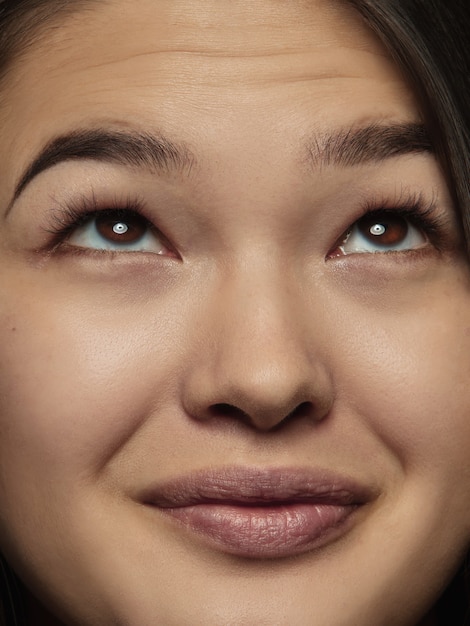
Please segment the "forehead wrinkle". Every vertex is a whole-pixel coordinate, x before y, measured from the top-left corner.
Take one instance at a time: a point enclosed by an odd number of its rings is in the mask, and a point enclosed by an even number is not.
[[[117,74],[119,65],[123,67],[142,60],[144,72],[151,70],[152,56],[156,61],[154,71],[165,74],[165,62],[179,61],[182,66],[178,72],[173,74],[173,82],[183,74],[191,84],[196,82],[184,68],[189,58],[189,66],[193,59],[239,61],[241,67],[213,67],[225,76],[225,71],[233,73],[235,78],[244,71],[249,72],[249,66],[242,67],[243,61],[258,60],[266,67],[257,68],[257,77],[244,76],[244,82],[255,82],[269,66],[269,73],[288,73],[287,81],[298,82],[298,78],[292,74],[301,73],[308,79],[315,79],[318,72],[323,79],[325,73],[324,64],[321,57],[333,47],[338,55],[341,51],[355,51],[370,59],[384,57],[386,53],[367,30],[367,37],[345,36],[338,42],[338,34],[321,31],[313,12],[311,19],[299,23],[296,19],[286,33],[285,23],[279,24],[277,19],[267,25],[262,22],[246,22],[243,29],[235,29],[235,35],[225,36],[226,22],[220,23],[210,12],[206,17],[210,18],[211,24],[209,28],[200,23],[201,16],[198,10],[192,15],[181,15],[179,20],[169,20],[169,16],[178,14],[178,7],[170,3],[163,3],[164,24],[168,23],[168,29],[162,28],[155,18],[155,31],[150,39],[144,34],[139,38],[128,37],[121,27],[117,32],[109,28],[109,16],[107,12],[95,9],[96,17],[91,23],[86,14],[77,14],[63,23],[62,27],[47,40],[47,52],[55,49],[55,54],[48,59],[46,66],[42,63],[39,71],[38,55],[32,61],[35,76],[60,78],[65,67],[73,73],[77,73],[76,81],[81,83],[82,79],[78,74],[102,70]],[[128,20],[121,19],[117,25],[123,24],[128,29]],[[205,74],[208,78],[214,68],[208,68]],[[351,73],[357,70],[357,63],[350,67]],[[174,59],[164,59],[165,54],[174,55]],[[327,71],[327,78],[333,78],[335,73]],[[132,72],[134,84],[139,75]],[[312,68],[311,73],[304,70],[306,65]],[[240,8],[232,7],[236,14],[240,13]],[[309,3],[300,2],[299,6],[306,7]],[[171,7],[166,16],[165,6]],[[41,43],[36,52],[42,52]],[[341,20],[338,20],[342,36]],[[191,27],[191,16],[195,22]],[[216,81],[208,80],[206,85]],[[357,35],[362,35],[360,27]],[[277,76],[273,82],[278,82]]]
[[[93,4],[93,11],[75,12],[72,17],[61,22],[61,28],[51,32],[45,41],[38,41],[37,57],[43,47],[47,51],[54,50],[72,62],[80,61],[82,53],[88,54],[95,48],[94,58],[105,59],[103,65],[107,63],[106,57],[114,56],[117,62],[167,52],[231,58],[274,56],[309,49],[313,50],[338,46],[339,40],[345,48],[386,55],[384,48],[364,25],[357,15],[347,7],[338,8],[326,1],[322,9],[322,16],[318,17],[313,9],[309,11],[310,1],[262,3],[260,7],[252,8],[251,3],[219,2],[224,8],[219,11],[210,8],[205,2],[194,2],[194,9],[188,11],[188,5],[174,0],[159,2],[148,16],[135,10],[133,3],[124,1],[120,17],[113,14],[113,3]],[[135,27],[141,24],[143,33],[138,38],[129,36],[129,22],[132,18]],[[324,12],[334,19],[336,28],[332,32],[323,28]],[[350,33],[350,19],[355,19],[357,28]],[[114,21],[112,29],[109,25],[110,16]],[[344,20],[344,12],[348,13],[349,20]],[[100,63],[90,67],[100,67]]]
[[[157,58],[167,55],[170,61],[176,60],[180,62],[186,58],[195,59],[217,59],[230,61],[271,60],[285,59],[292,69],[291,63],[298,61],[308,62],[314,68],[314,60],[321,68],[323,64],[323,58],[325,54],[331,55],[331,51],[325,46],[311,47],[298,46],[278,48],[268,47],[262,49],[251,51],[245,47],[241,50],[228,50],[227,48],[218,50],[193,49],[178,47],[167,49],[162,48],[150,50],[130,52],[123,54],[113,54],[99,62],[89,63],[89,57],[80,54],[69,55],[62,59],[59,67],[53,69],[49,64],[48,74],[55,70],[63,71],[63,65],[67,63],[73,68],[86,70],[128,63],[135,60]],[[376,52],[348,46],[334,46],[334,55],[338,56],[344,52],[354,51],[373,62],[376,57],[389,60],[388,56],[377,54]],[[354,66],[357,68],[357,58]],[[178,59],[179,55],[184,59]],[[390,60],[390,66],[394,65]],[[156,68],[161,69],[157,64]]]
[[[190,85],[211,86],[225,88],[229,85],[234,92],[245,86],[259,86],[282,83],[286,84],[335,80],[349,81],[356,80],[374,80],[368,78],[376,63],[377,55],[367,52],[363,52],[365,68],[363,73],[358,72],[357,64],[341,65],[331,62],[323,62],[313,51],[303,51],[295,53],[275,52],[271,54],[253,55],[204,54],[193,52],[175,52],[157,51],[110,59],[97,63],[83,63],[77,58],[68,66],[68,75],[74,75],[74,80],[66,79],[72,91],[80,85],[80,95],[89,87],[94,91],[107,91],[106,84],[114,92],[116,88],[113,84],[126,74],[128,77],[125,84],[122,80],[118,88],[124,92],[128,87],[149,88],[153,85],[159,86],[166,85],[176,89],[180,86]],[[62,63],[41,79],[63,80],[64,64]],[[150,61],[138,71],[131,68],[133,63],[139,59],[146,58]],[[388,82],[399,82],[400,77],[391,72]],[[150,60],[155,56],[155,64]]]

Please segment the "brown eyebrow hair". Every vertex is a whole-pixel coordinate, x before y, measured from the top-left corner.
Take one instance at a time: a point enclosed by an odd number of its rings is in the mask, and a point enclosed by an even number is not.
[[[164,171],[178,170],[188,175],[195,163],[195,158],[189,149],[183,144],[173,142],[163,135],[146,133],[146,132],[109,129],[85,129],[70,132],[52,139],[46,145],[28,167],[20,179],[15,188],[13,199],[9,206],[7,213],[28,184],[37,176],[44,171],[62,162],[73,160],[93,160],[147,168]]]
[[[13,198],[7,210],[8,215],[14,203],[29,183],[42,172],[64,161],[77,160],[94,160],[148,168],[167,172],[175,169],[188,174],[196,162],[194,155],[186,145],[174,142],[163,135],[134,131],[98,128],[78,130],[51,139],[28,167],[16,185]],[[308,160],[316,167],[335,166],[350,167],[371,162],[379,162],[394,157],[412,153],[430,152],[434,149],[423,125],[411,124],[374,124],[363,127],[336,130],[332,134],[316,135],[307,142]]]
[[[351,167],[371,163],[377,163],[391,158],[414,153],[434,152],[434,147],[424,125],[416,123],[395,123],[393,124],[371,124],[363,127],[342,129],[332,134],[315,135],[309,140],[307,148],[309,162],[315,167],[339,166],[344,167]]]

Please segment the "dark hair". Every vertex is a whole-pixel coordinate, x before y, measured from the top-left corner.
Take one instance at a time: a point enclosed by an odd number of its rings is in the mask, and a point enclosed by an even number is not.
[[[352,5],[386,45],[392,56],[410,80],[423,106],[432,138],[442,165],[445,169],[451,190],[461,217],[467,252],[470,256],[470,54],[469,50],[470,36],[470,5],[468,0],[346,0],[347,4]]]
[[[47,38],[51,31],[67,17],[93,4],[96,0],[0,0],[0,85],[7,76],[12,65],[26,55],[31,48]]]
[[[22,585],[2,556],[0,554],[0,626],[25,626],[26,622],[24,611],[24,604],[22,596]]]
[[[413,86],[421,103],[438,156],[447,176],[461,220],[467,252],[470,256],[470,7],[468,0],[336,0],[353,6],[384,43]],[[68,15],[98,0],[0,0],[0,82],[7,80],[10,68],[55,27]],[[469,624],[470,588],[467,577],[467,569],[465,564],[437,603],[439,622],[448,626]],[[0,626],[20,626],[25,623],[21,604],[21,584],[0,556]]]

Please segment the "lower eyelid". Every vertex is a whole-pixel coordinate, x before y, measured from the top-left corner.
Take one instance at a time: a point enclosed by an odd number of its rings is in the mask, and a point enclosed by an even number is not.
[[[121,252],[151,252],[155,254],[164,254],[166,249],[165,245],[157,233],[152,232],[151,228],[147,225],[145,231],[133,241],[119,240],[119,234],[116,230],[116,239],[107,238],[104,234],[100,233],[94,219],[70,234],[67,240],[68,244],[77,246],[85,249],[96,250]],[[121,234],[125,237],[126,231]],[[119,225],[118,220],[115,225]]]
[[[166,254],[172,257],[178,257],[174,248],[152,223],[143,215],[140,206],[128,199],[126,203],[115,202],[116,209],[108,204],[103,209],[99,208],[96,199],[92,201],[91,206],[96,206],[96,210],[90,208],[89,200],[82,199],[80,204],[65,207],[53,214],[56,226],[48,232],[54,237],[51,249],[57,252],[63,244],[68,252],[74,246],[90,251],[97,250],[107,252],[116,251],[120,253],[125,252],[147,252],[161,255]],[[118,231],[114,231],[118,236],[114,236],[111,230],[114,221],[116,225],[120,222],[129,226],[132,236],[126,240],[126,231],[122,232],[123,237],[121,242]],[[97,224],[101,218],[101,225]]]
[[[422,246],[429,242],[429,239],[423,231],[412,224],[408,222],[406,225],[407,229],[403,236],[402,240],[395,243],[384,243],[378,238],[382,235],[377,234],[377,240],[366,241],[366,236],[362,232],[357,235],[363,240],[362,245],[359,241],[355,249],[350,242],[354,232],[354,228],[342,247],[344,250],[348,246],[352,247],[351,253],[384,253],[388,251],[405,252]],[[370,248],[366,248],[369,244]],[[371,232],[372,235],[372,227]]]
[[[427,203],[423,200],[418,204],[410,199],[402,208],[398,202],[396,209],[390,204],[391,208],[386,208],[388,203],[383,202],[381,208],[372,208],[364,213],[338,239],[326,257],[328,259],[354,254],[372,254],[392,252],[406,253],[418,247],[434,246],[438,250],[449,247],[448,242],[450,238],[449,232],[450,228],[446,218],[439,214],[436,203]],[[403,220],[408,226],[403,244],[398,243],[384,244],[381,249],[379,239],[375,242],[371,241],[365,245],[358,245],[356,249],[344,250],[345,245],[351,245],[351,236],[354,236],[354,229],[357,236],[367,242],[367,236],[358,230],[361,223],[366,219],[366,224],[374,225],[374,219],[377,219],[377,224],[389,222],[394,219],[399,221]],[[380,206],[379,202],[371,206]],[[410,237],[412,241],[406,242]]]

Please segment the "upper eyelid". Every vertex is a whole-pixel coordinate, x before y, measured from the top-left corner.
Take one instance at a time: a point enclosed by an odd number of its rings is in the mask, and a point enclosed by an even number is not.
[[[449,227],[450,221],[442,209],[442,204],[435,190],[429,196],[419,191],[415,193],[403,187],[399,195],[395,196],[388,195],[378,196],[365,200],[360,213],[353,223],[358,221],[367,214],[376,213],[390,213],[399,214],[422,225],[426,225],[437,233]]]
[[[447,211],[442,206],[435,191],[428,199],[423,192],[414,193],[402,188],[400,195],[396,197],[386,195],[369,199],[364,202],[358,215],[353,220],[348,222],[348,226],[338,237],[330,250],[334,250],[338,246],[341,239],[349,231],[362,219],[367,216],[383,214],[398,215],[405,218],[415,227],[422,230],[426,235],[430,244],[436,249],[440,251],[455,249],[457,242],[454,233],[455,229],[452,224],[452,220]],[[397,253],[407,253],[406,249]]]
[[[55,226],[62,225],[61,220],[75,207],[80,215],[97,211],[113,209],[132,208],[145,217],[165,238],[174,250],[180,247],[176,245],[176,232],[167,231],[166,227],[172,224],[181,224],[187,219],[180,209],[184,205],[172,203],[171,199],[166,190],[162,196],[156,195],[153,187],[137,189],[135,184],[129,180],[122,184],[118,179],[117,191],[110,189],[114,184],[114,176],[102,184],[98,182],[95,188],[92,181],[90,190],[88,181],[82,192],[78,191],[81,184],[82,172],[76,182],[78,190],[57,189],[58,198],[54,197],[53,192],[48,194],[55,206],[51,207],[50,212],[55,218]],[[456,229],[451,225],[452,220],[447,214],[450,208],[440,185],[435,184],[431,189],[422,189],[413,182],[402,182],[401,188],[391,187],[389,191],[378,188],[361,190],[362,184],[357,184],[357,189],[350,197],[344,196],[349,205],[342,221],[345,229],[367,212],[374,210],[395,210],[400,207],[412,207],[419,204],[432,219],[437,241],[444,227],[449,234],[447,238],[450,242],[450,234]],[[157,204],[161,202],[167,206],[171,205],[176,212],[177,219],[167,219],[169,215],[167,209],[160,214]],[[53,231],[56,235],[59,229],[43,228],[43,230]],[[440,200],[442,195],[444,203]],[[349,222],[348,215],[352,218]],[[127,192],[123,189],[132,190]],[[119,189],[122,185],[123,191]]]
[[[97,194],[93,191],[89,193],[82,193],[75,197],[71,197],[57,203],[55,207],[50,210],[57,226],[65,226],[71,222],[82,222],[101,212],[134,212],[140,215],[156,228],[159,226],[155,222],[157,214],[147,200],[144,195],[131,193],[115,195]],[[374,213],[399,213],[412,220],[416,217],[427,219],[436,226],[436,230],[449,225],[451,221],[440,208],[441,203],[435,189],[431,194],[402,188],[399,194],[368,195],[360,194],[358,200],[351,203],[357,206],[356,215],[351,217],[347,226],[351,226],[367,214]]]
[[[84,232],[80,233],[80,229],[85,229],[101,216],[116,214],[116,221],[122,219],[123,223],[128,220],[130,216],[136,216],[142,219],[146,232],[138,239],[140,241],[149,235],[153,236],[166,251],[165,255],[182,260],[175,247],[167,237],[152,224],[148,219],[135,209],[107,209],[87,211],[69,216],[69,223],[60,222],[56,229],[50,231],[55,239],[50,249],[57,251],[62,249],[81,250],[82,254],[91,253],[100,253],[113,254],[128,253],[155,254],[159,256],[163,253],[147,249],[136,249],[128,248],[139,242],[112,242],[108,241],[110,247],[91,244],[89,245],[71,241],[74,236],[87,236]],[[88,236],[96,237],[97,233],[88,232]],[[102,240],[106,241],[104,235]]]
[[[27,167],[16,183],[13,197],[6,210],[7,217],[16,201],[32,180],[42,172],[62,162],[74,160],[90,160],[142,167],[163,171],[177,170],[189,176],[197,164],[196,156],[184,142],[174,141],[162,133],[102,125],[89,128],[77,128],[51,139]],[[368,163],[377,163],[412,153],[434,153],[434,148],[425,127],[418,122],[407,121],[396,123],[375,122],[360,126],[341,127],[325,131],[316,131],[312,134],[304,136],[301,147],[302,161],[317,170],[331,166],[351,167]]]
[[[157,233],[161,237],[174,249],[174,245],[160,230],[153,219],[148,216],[145,202],[136,196],[128,196],[124,201],[116,197],[112,200],[107,202],[100,202],[93,193],[90,199],[87,195],[82,195],[72,201],[65,203],[61,203],[59,208],[50,212],[52,218],[49,222],[48,226],[44,229],[49,235],[53,236],[57,245],[75,230],[101,214],[106,212],[113,213],[117,212],[137,214],[144,219],[149,227]]]

